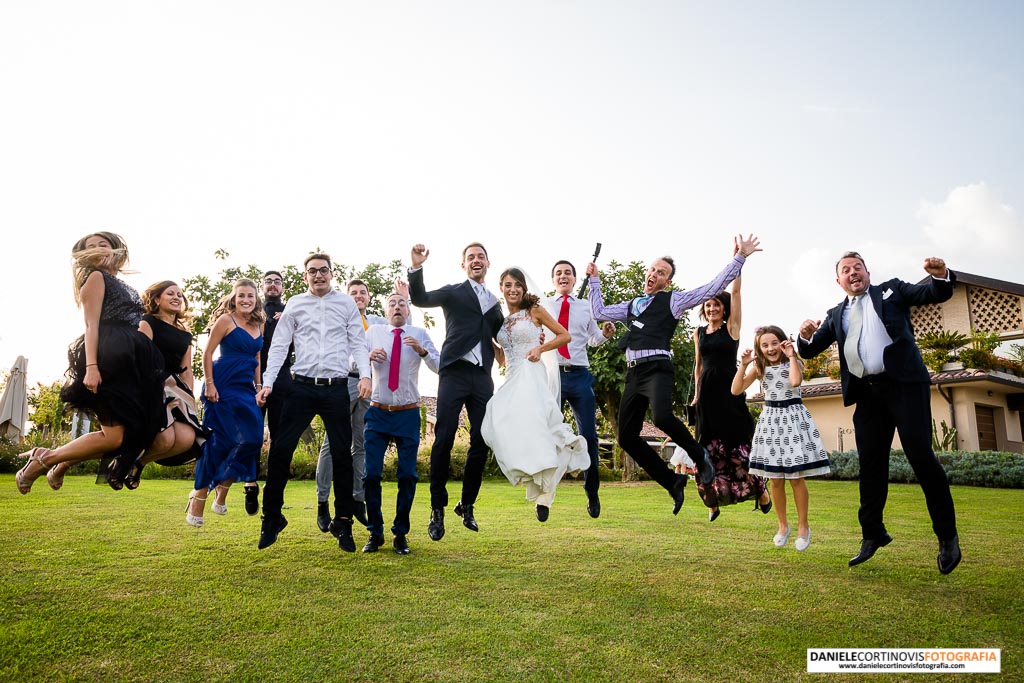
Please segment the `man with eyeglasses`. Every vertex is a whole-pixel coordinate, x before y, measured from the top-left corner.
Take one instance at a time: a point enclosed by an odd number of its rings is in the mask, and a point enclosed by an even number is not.
[[[344,552],[355,552],[355,544],[352,534],[353,499],[352,495],[351,428],[349,413],[348,374],[353,358],[359,373],[358,398],[369,398],[371,393],[370,368],[361,319],[357,306],[351,297],[331,287],[332,274],[330,255],[316,252],[304,260],[304,278],[309,290],[290,299],[278,321],[268,359],[263,387],[256,397],[262,406],[272,394],[290,345],[294,345],[293,383],[282,413],[278,437],[271,442],[264,495],[262,525],[258,548],[271,546],[288,523],[281,513],[284,489],[289,478],[292,458],[301,435],[316,415],[320,416],[331,444],[330,452],[334,474],[335,516],[328,527]]]
[[[354,514],[355,518],[366,527],[369,523],[366,512],[363,479],[365,474],[364,417],[370,405],[369,398],[358,398],[359,371],[354,358],[348,375],[352,437],[352,455]],[[330,439],[325,437],[320,449],[316,472],[316,487],[318,504],[317,523],[319,530],[327,533],[331,519],[329,508],[329,492],[334,473],[329,455]],[[360,279],[353,279],[348,282],[347,291],[355,302],[360,314],[364,333],[371,325],[388,324],[388,318],[366,312],[371,298],[366,283]]]
[[[263,274],[262,283],[263,303],[267,318],[264,329],[263,344],[260,355],[261,377],[266,373],[268,354],[271,347],[275,328],[285,306],[283,299],[283,277],[279,271],[269,270]],[[279,378],[274,392],[262,408],[267,422],[271,444],[278,432],[283,404],[291,384],[291,357],[294,350],[290,348],[279,373]],[[260,511],[258,498],[259,488],[256,480],[244,484],[244,507],[247,514],[255,515]]]

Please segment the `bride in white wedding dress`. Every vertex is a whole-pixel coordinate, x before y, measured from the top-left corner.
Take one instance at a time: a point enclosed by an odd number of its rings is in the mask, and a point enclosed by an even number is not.
[[[568,343],[571,335],[539,303],[538,296],[528,293],[525,274],[517,268],[509,268],[500,275],[500,287],[509,312],[496,338],[500,346],[495,355],[505,367],[505,381],[488,402],[481,430],[484,439],[491,448],[502,471],[513,485],[525,484],[527,500],[535,502],[537,517],[542,522],[547,520],[557,484],[566,472],[573,473],[587,469],[591,465],[585,439],[575,434],[565,422],[549,383],[542,355]],[[555,335],[550,341],[541,344],[543,325]]]

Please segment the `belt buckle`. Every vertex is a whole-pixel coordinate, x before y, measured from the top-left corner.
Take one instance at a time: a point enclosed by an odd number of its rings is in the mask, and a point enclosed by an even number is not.
[[[314,385],[319,386],[331,386],[331,378],[326,378],[314,377]]]
[[[628,360],[626,364],[628,368],[632,368],[634,367],[638,364],[638,360],[636,359],[632,359],[634,360]]]

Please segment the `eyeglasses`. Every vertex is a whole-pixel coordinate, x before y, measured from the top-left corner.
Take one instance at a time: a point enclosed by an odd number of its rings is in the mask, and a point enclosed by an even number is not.
[[[283,279],[270,277],[263,280],[264,284],[269,285],[283,285]]]
[[[325,275],[329,275],[331,272],[331,268],[327,266],[317,268],[313,267],[306,269],[306,274],[312,278],[318,274]]]

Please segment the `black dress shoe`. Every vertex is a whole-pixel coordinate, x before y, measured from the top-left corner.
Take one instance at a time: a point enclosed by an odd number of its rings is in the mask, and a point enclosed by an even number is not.
[[[684,499],[684,491],[688,481],[688,476],[684,474],[682,475],[678,475],[675,484],[670,492],[672,497],[674,500],[673,515],[677,515],[683,505]]]
[[[536,507],[536,513],[537,519],[541,522],[546,522],[549,516],[549,512],[550,510],[548,506],[538,504]]]
[[[892,538],[887,532],[883,536],[877,539],[863,539],[859,553],[848,562],[849,566],[852,567],[860,564],[866,561],[872,557],[878,549],[887,545],[892,542]]]
[[[275,543],[280,532],[287,526],[288,522],[284,516],[280,515],[277,520],[269,519],[265,515],[262,519],[261,531],[258,545],[258,549],[263,549]]]
[[[317,525],[321,532],[328,533],[332,519],[329,507],[329,502],[325,501],[323,502],[318,502],[317,509]]]
[[[382,535],[371,535],[361,551],[364,553],[375,553],[384,544],[385,540]]]
[[[364,501],[354,501],[354,508],[353,517],[357,520],[365,527],[369,527],[369,522],[367,517],[365,503]]]
[[[587,510],[588,513],[591,518],[598,518],[601,510],[601,506],[598,494],[595,490],[594,492],[587,492],[588,501]]]
[[[474,532],[478,532],[479,528],[473,513],[473,505],[464,505],[461,500],[457,504],[454,509],[455,514],[461,517],[464,526]]]
[[[444,508],[433,508],[431,514],[431,518],[428,527],[428,534],[432,541],[439,541],[445,536],[444,515]]]
[[[244,508],[246,513],[251,516],[258,514],[259,510],[259,503],[258,499],[259,489],[258,485],[250,485],[248,486],[244,486]]]
[[[351,519],[338,518],[333,519],[328,530],[338,539],[339,548],[346,552],[355,552],[355,544],[352,532],[352,528],[353,524]]]
[[[939,541],[939,553],[937,557],[938,567],[941,574],[946,575],[952,572],[960,562],[962,557],[957,534],[953,538],[945,541]]]
[[[394,538],[393,543],[394,553],[402,555],[407,555],[411,552],[406,539],[406,535],[396,535]]]
[[[708,449],[702,447],[703,458],[700,462],[696,463],[698,468],[698,474],[701,484],[705,486],[709,485],[713,481],[715,474],[715,468],[711,461],[710,455],[707,450]]]

